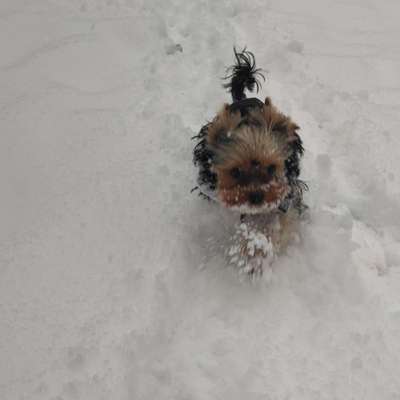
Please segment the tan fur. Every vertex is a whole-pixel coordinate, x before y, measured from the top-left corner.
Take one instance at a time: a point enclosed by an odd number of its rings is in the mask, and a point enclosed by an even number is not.
[[[229,108],[229,104],[224,104],[224,106],[211,123],[208,129],[207,142],[212,146],[218,146],[218,143],[225,137],[229,138],[233,136],[240,142],[236,149],[229,149],[230,156],[238,161],[246,157],[250,153],[255,156],[264,157],[273,150],[284,152],[285,145],[295,138],[296,131],[298,127],[290,118],[279,112],[267,96],[264,106],[259,110],[254,110],[250,112],[250,117],[259,123],[259,127],[238,127],[241,121],[241,116],[239,111],[232,113]]]
[[[269,158],[280,159],[285,159],[286,155],[286,142],[279,137],[272,135],[266,126],[257,127],[245,125],[238,128],[231,133],[231,137],[235,139],[234,143],[232,145],[222,146],[216,149],[216,151],[219,157],[219,163],[223,162],[226,166],[229,163],[240,163],[253,158],[261,161]]]
[[[208,130],[207,140],[209,144],[216,144],[221,136],[229,135],[228,134],[239,125],[241,119],[240,112],[232,113],[230,112],[228,104],[224,104],[223,108],[221,110],[214,119],[211,124]]]
[[[229,189],[237,185],[236,181],[231,176],[230,172],[233,167],[238,167],[244,171],[249,171],[251,167],[250,157],[240,159],[231,159],[224,164],[215,166],[214,171],[218,174],[219,184],[219,189]],[[277,169],[276,176],[283,178],[284,176],[284,160],[281,156],[276,154],[272,154],[272,155],[264,157],[257,157],[262,167],[266,167],[269,165],[275,165]]]
[[[297,129],[299,129],[298,125],[294,123],[291,119],[282,113],[278,111],[276,107],[272,103],[269,97],[267,97],[262,111],[263,118],[270,131],[274,131],[278,127],[285,127],[285,132],[282,132],[288,142],[289,142],[295,138],[295,134]]]
[[[255,109],[249,112],[249,117],[255,123],[240,125],[241,117],[240,112],[231,113],[227,103],[213,120],[208,129],[207,141],[213,149],[215,157],[212,171],[218,175],[218,188],[217,193],[220,200],[227,206],[239,206],[247,203],[250,193],[256,191],[263,192],[266,204],[272,204],[287,195],[288,189],[284,174],[284,164],[288,154],[288,129],[293,125],[289,119],[279,112],[269,101],[260,109]],[[232,168],[239,168],[244,174],[250,174],[251,164],[255,159],[260,165],[260,170],[265,171],[269,165],[273,165],[276,169],[274,176],[274,184],[270,186],[265,185],[257,187],[253,185],[240,186],[236,180],[232,178],[231,172]],[[273,132],[276,126],[285,132]]]

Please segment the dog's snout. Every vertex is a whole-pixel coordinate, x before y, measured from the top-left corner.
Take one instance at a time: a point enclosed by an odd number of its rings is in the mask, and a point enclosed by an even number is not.
[[[259,191],[254,191],[256,192],[250,192],[249,197],[249,202],[253,205],[260,205],[264,200],[264,196],[263,192]]]

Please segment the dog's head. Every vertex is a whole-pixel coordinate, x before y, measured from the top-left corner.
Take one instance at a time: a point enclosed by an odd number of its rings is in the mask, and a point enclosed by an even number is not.
[[[298,160],[302,150],[301,140],[296,131],[298,127],[289,118],[278,112],[268,97],[264,103],[256,99],[246,99],[241,102],[230,105],[225,105],[221,111],[207,127],[205,149],[209,155],[209,169],[215,181],[216,198],[227,208],[244,213],[261,213],[270,211],[279,207],[291,191],[291,187],[294,178],[298,176]]]

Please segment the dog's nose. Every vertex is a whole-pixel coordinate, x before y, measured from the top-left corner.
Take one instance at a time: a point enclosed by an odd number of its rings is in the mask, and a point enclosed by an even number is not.
[[[254,205],[260,205],[264,200],[264,196],[263,192],[259,191],[255,191],[257,192],[250,192],[249,195],[249,202]]]

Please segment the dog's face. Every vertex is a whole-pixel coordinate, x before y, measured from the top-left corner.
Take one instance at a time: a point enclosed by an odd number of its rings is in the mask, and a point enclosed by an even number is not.
[[[272,210],[278,207],[289,192],[289,187],[285,172],[285,160],[288,154],[285,143],[263,126],[245,126],[236,128],[232,131],[230,137],[219,143],[215,149],[215,161],[213,169],[217,176],[217,196],[221,203],[228,208],[244,213],[260,213]]]
[[[276,111],[268,99],[268,103],[262,107],[251,111],[244,117],[238,112],[232,113],[227,106],[220,112],[211,124],[208,131],[208,149],[213,156],[211,170],[216,176],[216,194],[219,201],[227,208],[247,214],[264,213],[278,208],[290,191],[290,183],[287,175],[287,161],[292,153],[291,143],[298,137],[295,131],[298,127],[286,117]]]

